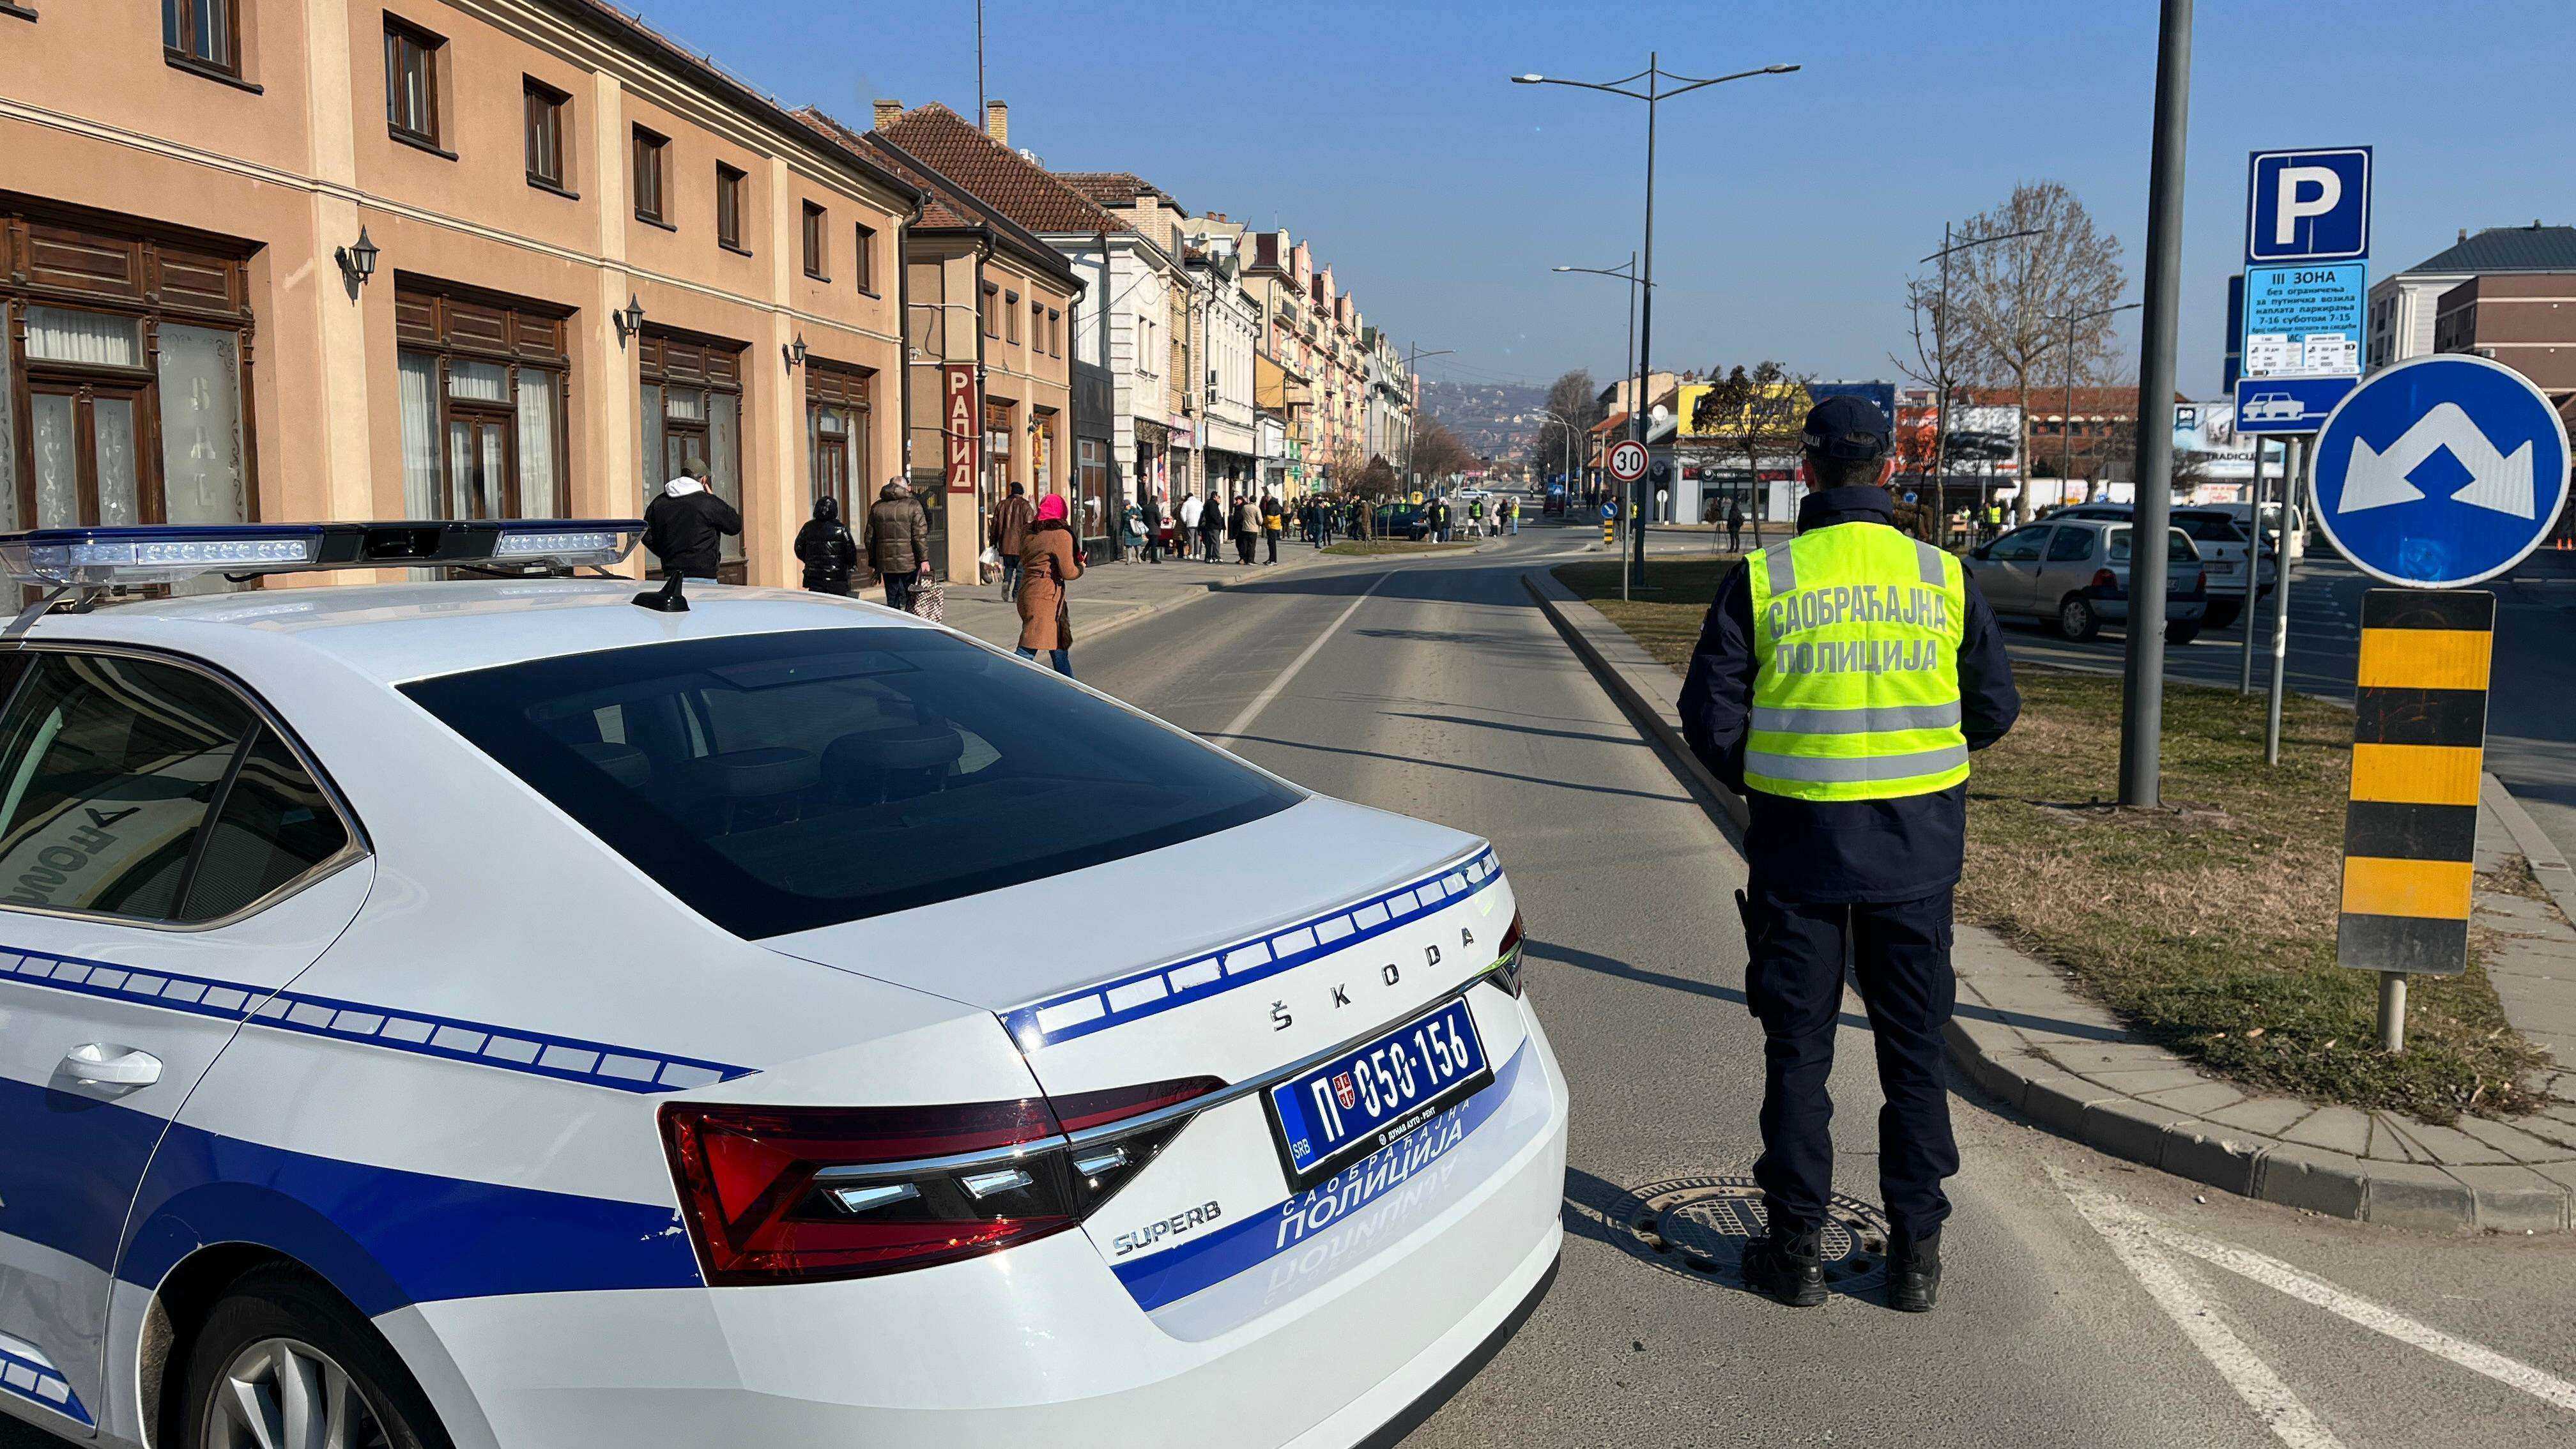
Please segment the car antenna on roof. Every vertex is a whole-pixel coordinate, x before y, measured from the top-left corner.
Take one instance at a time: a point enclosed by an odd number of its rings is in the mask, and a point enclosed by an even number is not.
[[[666,567],[666,581],[660,589],[640,591],[630,600],[636,606],[663,613],[688,612],[691,606],[683,593],[683,573],[677,565]]]

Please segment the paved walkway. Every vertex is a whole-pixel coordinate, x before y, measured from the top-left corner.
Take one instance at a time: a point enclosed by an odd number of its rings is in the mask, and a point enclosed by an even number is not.
[[[1949,1031],[1952,1054],[1970,1077],[2044,1127],[2114,1155],[2250,1197],[2352,1219],[2439,1231],[2555,1232],[2576,1227],[2576,929],[2556,902],[2492,890],[2484,880],[2526,858],[2545,887],[2563,888],[2568,869],[2511,795],[2490,776],[2480,814],[2474,925],[2484,934],[2484,960],[2511,1024],[2558,1061],[2539,1084],[2552,1100],[2541,1112],[2507,1122],[2467,1115],[2448,1128],[2396,1114],[2250,1094],[2131,1034],[2112,1014],[2072,989],[2063,971],[2023,954],[1990,932],[1962,924],[1955,935],[1960,1004]],[[1524,576],[1529,588],[1615,698],[1658,738],[1694,789],[1742,830],[1744,806],[1688,754],[1675,708],[1679,678],[1543,569]]]
[[[1279,565],[1165,561],[1159,564],[1111,563],[1092,565],[1070,587],[1070,604],[1077,661],[1082,643],[1147,617],[1229,587],[1327,563],[1352,562],[1302,544],[1282,544]],[[1003,600],[1000,585],[950,584],[945,598],[946,623],[962,632],[1006,648],[1016,644],[1021,626],[1015,604]]]

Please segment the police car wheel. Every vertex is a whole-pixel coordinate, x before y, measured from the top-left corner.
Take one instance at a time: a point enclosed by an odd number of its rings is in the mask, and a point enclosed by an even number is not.
[[[327,1289],[302,1277],[281,1272],[255,1274],[240,1281],[211,1310],[188,1355],[185,1445],[192,1449],[279,1449],[283,1446],[326,1445],[334,1449],[452,1449],[418,1385],[364,1319]]]
[[[2096,637],[2101,629],[2098,613],[2088,601],[2079,596],[2070,596],[2062,602],[2057,616],[2056,627],[2061,636],[2070,641],[2087,641]]]

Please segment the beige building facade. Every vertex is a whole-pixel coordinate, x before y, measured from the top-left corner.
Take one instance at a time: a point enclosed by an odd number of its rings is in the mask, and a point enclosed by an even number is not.
[[[789,545],[819,489],[854,502],[904,465],[899,257],[919,192],[865,153],[820,135],[730,77],[596,0],[227,1],[174,8],[37,0],[0,11],[0,333],[0,461],[13,528],[88,523],[633,515],[681,463],[700,460],[746,519],[726,575],[764,584],[794,581]]]

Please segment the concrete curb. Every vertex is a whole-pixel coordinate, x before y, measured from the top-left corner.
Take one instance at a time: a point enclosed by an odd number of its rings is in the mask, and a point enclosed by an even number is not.
[[[1945,1033],[1953,1059],[1968,1079],[2053,1133],[2130,1161],[2243,1196],[2338,1217],[2427,1231],[2558,1232],[2576,1230],[2576,1108],[2557,1107],[2511,1124],[2464,1117],[2456,1129],[2281,1097],[2252,1097],[2129,1033],[2113,1016],[2066,987],[2063,973],[1977,926],[1963,925],[1955,932],[1960,1004]],[[1675,772],[1741,840],[1745,803],[1718,783],[1683,743],[1672,671],[1543,568],[1522,575],[1526,589],[1613,699],[1659,744]],[[2499,816],[2540,875],[2540,860],[2523,838],[2548,843],[2498,784]],[[2576,1090],[2576,1073],[2553,1078],[2561,1094]],[[2555,923],[2561,945],[2576,950],[2576,934]]]
[[[2488,773],[2482,778],[2482,801],[2493,810],[2532,869],[2533,874],[2568,919],[2576,922],[2576,870],[2501,780]]]

